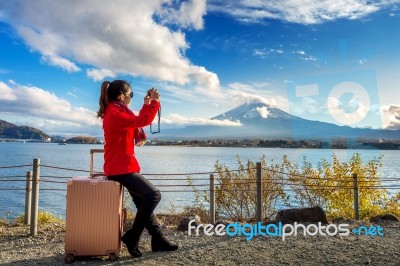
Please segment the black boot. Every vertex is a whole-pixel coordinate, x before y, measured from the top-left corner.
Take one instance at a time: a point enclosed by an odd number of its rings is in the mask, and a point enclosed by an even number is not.
[[[151,242],[152,250],[153,252],[166,251],[174,251],[178,249],[178,245],[174,244],[170,242],[161,234],[157,234],[157,235],[152,236]]]
[[[122,241],[126,246],[128,250],[128,251],[132,257],[137,258],[142,256],[142,254],[138,247],[138,241],[131,241],[133,240],[129,238],[129,234],[124,234],[121,239]],[[132,243],[135,242],[137,243]]]

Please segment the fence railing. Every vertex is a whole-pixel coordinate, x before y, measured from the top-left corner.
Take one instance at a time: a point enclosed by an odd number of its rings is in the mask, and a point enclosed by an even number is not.
[[[85,170],[53,166],[40,164],[40,159],[34,158],[32,164],[27,165],[9,166],[0,166],[0,169],[18,168],[32,166],[32,171],[27,171],[25,176],[26,180],[26,188],[0,188],[0,190],[25,190],[25,224],[30,226],[30,236],[37,236],[39,198],[39,190],[59,190],[66,191],[66,189],[50,188],[40,188],[40,183],[54,183],[67,184],[67,181],[57,181],[40,178],[40,167],[89,173],[91,171]],[[197,178],[191,180],[204,181],[209,181],[208,183],[196,184],[190,184],[156,185],[159,187],[208,187],[207,189],[193,191],[187,190],[159,190],[162,192],[209,192],[210,205],[209,209],[210,223],[214,224],[216,215],[215,199],[216,185],[216,179],[215,175],[219,172],[196,172],[194,173],[158,174],[159,173],[142,174],[146,176],[180,176],[203,175],[209,175],[209,178]],[[257,162],[255,167],[256,173],[256,180],[252,183],[256,183],[256,201],[255,216],[257,221],[262,221],[263,214],[262,211],[263,200],[262,198],[263,192],[262,167],[261,162]],[[326,186],[318,188],[302,188],[306,190],[309,189],[315,190],[319,189],[336,188],[352,190],[354,195],[353,199],[354,219],[359,220],[359,182],[357,174],[352,174],[353,186]],[[400,189],[400,185],[361,186],[364,188],[381,189]],[[12,179],[24,176],[0,176],[0,182],[20,182],[24,180]],[[188,182],[188,178],[148,178],[148,180],[184,181]],[[296,175],[274,170],[267,170],[275,173],[312,179],[316,178],[310,176]],[[399,178],[389,178],[385,179],[380,179],[380,181],[393,182],[400,182]],[[72,178],[69,176],[55,176],[47,175],[41,177],[48,178]],[[232,172],[247,170],[255,170],[253,169],[241,169],[237,170],[229,170]],[[244,184],[239,182],[233,182],[229,184]],[[363,180],[362,182],[377,182],[375,181]],[[320,181],[324,178],[318,178]],[[245,182],[248,184],[252,182]],[[268,180],[274,180],[273,178]],[[280,179],[276,179],[278,182]]]

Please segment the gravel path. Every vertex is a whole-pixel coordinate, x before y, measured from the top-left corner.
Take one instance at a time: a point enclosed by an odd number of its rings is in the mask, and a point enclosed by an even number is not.
[[[142,236],[140,248],[143,253],[143,257],[134,259],[130,257],[124,246],[119,259],[114,262],[107,261],[106,258],[79,258],[71,265],[131,265],[135,264],[142,265],[386,265],[400,265],[400,222],[383,221],[379,224],[384,228],[384,236],[375,237],[363,236],[328,237],[316,236],[312,237],[296,236],[289,237],[284,241],[278,237],[256,237],[250,241],[246,241],[243,237],[213,236],[188,236],[187,232],[169,228],[166,232],[169,239],[180,244],[181,248],[175,252],[164,252],[154,253],[150,251],[150,236],[146,233]],[[25,226],[0,226],[0,265],[64,265],[64,224],[53,224],[39,227],[38,236],[33,238],[28,236],[29,228]]]

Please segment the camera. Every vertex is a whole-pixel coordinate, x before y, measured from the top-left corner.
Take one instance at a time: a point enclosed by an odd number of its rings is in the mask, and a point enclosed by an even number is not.
[[[158,120],[157,124],[158,128],[157,130],[153,130],[152,125],[151,123],[150,126],[150,132],[153,134],[160,133],[160,127],[161,111],[161,104],[157,113],[158,119]],[[148,90],[147,95],[149,97],[151,96],[150,92],[151,90],[152,89]],[[155,92],[158,92],[158,90],[153,88],[151,88],[155,90]]]
[[[147,92],[147,96],[151,96],[150,91],[151,91],[151,89],[150,90],[148,90],[148,92]],[[157,89],[155,89],[156,92],[158,92],[158,90]],[[152,88],[153,89],[153,88]]]

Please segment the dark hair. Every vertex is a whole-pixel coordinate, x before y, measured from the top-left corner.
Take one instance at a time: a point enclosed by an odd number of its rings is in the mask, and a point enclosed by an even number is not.
[[[99,99],[99,109],[97,113],[97,117],[99,118],[103,118],[105,110],[109,102],[112,101],[117,100],[119,95],[128,93],[130,89],[131,89],[130,84],[123,80],[115,80],[111,82],[107,81],[104,81],[101,85],[101,93]]]

